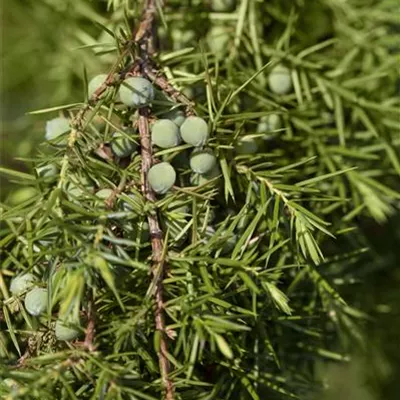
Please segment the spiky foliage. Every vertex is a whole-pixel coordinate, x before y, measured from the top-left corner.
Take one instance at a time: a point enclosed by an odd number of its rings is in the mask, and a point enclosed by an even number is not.
[[[338,285],[352,280],[352,265],[365,254],[356,221],[364,216],[383,222],[392,212],[400,196],[393,188],[400,172],[396,89],[398,56],[393,54],[393,39],[389,37],[394,1],[295,2],[240,0],[234,12],[212,13],[206,2],[171,0],[164,6],[158,1],[158,72],[146,70],[159,92],[148,114],[139,115],[119,103],[118,88],[128,72],[145,74],[134,62],[144,54],[131,40],[132,27],[139,24],[141,8],[126,1],[108,1],[109,11],[120,18],[118,25],[102,28],[114,42],[113,49],[108,43],[104,70],[91,73],[110,72],[105,93],[87,100],[85,93],[74,103],[38,111],[53,119],[58,112],[72,121],[70,133],[41,146],[36,165],[53,164],[59,172],[49,177],[1,169],[11,180],[30,188],[30,197],[18,205],[2,204],[1,322],[3,329],[0,335],[1,375],[16,381],[0,389],[12,398],[159,399],[165,391],[160,377],[159,358],[167,357],[176,399],[239,399],[310,398],[320,387],[314,371],[315,359],[347,360],[345,343],[351,338],[362,341],[358,327],[365,316],[342,299]],[[183,103],[174,88],[190,94],[195,105],[183,104],[189,116],[194,113],[207,120],[211,134],[207,145],[218,158],[219,174],[192,187],[190,183],[189,144],[155,152],[155,160],[171,162],[179,175],[174,189],[153,202],[142,189],[143,150],[123,160],[113,155],[109,144],[115,131],[143,145],[143,124],[149,118],[162,117]],[[32,272],[49,292],[47,314],[35,318],[27,314],[23,304],[24,295],[10,296],[10,279],[21,272]],[[275,96],[268,87],[268,73],[281,62],[291,70],[293,92]],[[57,319],[70,319],[82,325],[81,341],[57,342],[54,329]],[[229,45],[220,48],[218,53],[210,53],[207,32],[217,26],[224,26]],[[282,128],[265,134],[257,131],[257,123],[271,113],[281,115]],[[155,330],[154,314],[160,312],[155,296],[161,274],[165,331]],[[257,141],[257,153],[238,155],[237,146],[243,136]],[[154,271],[154,241],[163,236],[162,256],[166,266]],[[147,231],[156,218],[163,232]],[[194,40],[176,43],[189,31]],[[167,355],[159,346],[168,340]]]

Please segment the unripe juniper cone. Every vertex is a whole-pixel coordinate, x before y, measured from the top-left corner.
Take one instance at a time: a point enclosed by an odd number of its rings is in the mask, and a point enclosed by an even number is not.
[[[232,251],[234,248],[238,240],[238,236],[237,235],[232,233],[228,234],[227,232],[222,232],[222,236],[228,235],[228,237],[223,244],[221,251],[221,254],[226,254]]]
[[[278,95],[283,95],[289,93],[292,89],[292,84],[291,73],[289,69],[285,66],[281,64],[277,64],[271,71],[268,77],[268,82],[270,90],[274,93]]]
[[[273,113],[262,117],[257,127],[257,132],[260,133],[265,133],[277,130],[281,128],[282,126],[282,121],[280,115],[278,114]]]
[[[253,154],[257,153],[258,149],[258,144],[256,138],[250,137],[242,137],[244,138],[240,138],[236,146],[235,147],[237,154],[242,154],[240,155],[247,154]]]
[[[180,142],[180,135],[178,126],[172,121],[168,119],[160,119],[154,123],[151,129],[151,136],[153,144],[161,148],[169,148],[177,146]]]
[[[171,203],[168,207],[168,211],[174,213],[181,214],[183,214],[181,215],[190,213],[191,208],[188,204],[180,205],[180,206],[175,203]]]
[[[154,88],[150,81],[144,78],[140,77],[131,77],[124,80],[121,84],[119,90],[119,94],[121,102],[130,107],[134,107],[138,108],[143,107],[149,105],[153,101],[155,94]]]
[[[203,174],[193,173],[190,176],[190,183],[195,186],[197,186],[202,185],[206,183],[210,180],[217,177],[221,173],[220,168],[216,165],[215,165],[212,170],[208,172]]]
[[[105,205],[104,201],[108,199],[112,195],[113,191],[113,190],[109,188],[105,188],[100,190],[95,194],[98,199],[98,200],[95,201],[96,206],[100,207],[104,207]]]
[[[196,173],[201,174],[205,174],[212,171],[217,164],[217,160],[211,149],[205,149],[203,150],[196,150],[191,154],[190,161],[190,166],[192,170]]]
[[[47,310],[48,293],[47,289],[43,288],[34,288],[26,294],[25,301],[24,300],[25,307],[28,313],[34,316],[38,316]]]
[[[196,147],[201,146],[205,144],[208,138],[208,126],[205,120],[199,117],[195,116],[190,116],[184,121],[180,128],[180,133],[183,141]]]
[[[11,193],[8,198],[8,202],[12,205],[17,205],[22,203],[34,197],[38,194],[37,189],[33,187],[22,187]]]
[[[122,158],[130,156],[135,150],[136,150],[137,146],[136,142],[134,140],[119,132],[115,132],[111,141],[111,148],[114,154],[118,157]]]
[[[170,190],[174,184],[176,179],[176,173],[173,167],[167,162],[162,162],[152,166],[148,173],[148,181],[151,187],[156,193],[160,194],[164,194]]]
[[[92,184],[89,179],[84,176],[74,176],[74,180],[69,183],[66,188],[66,192],[68,196],[72,199],[80,197],[85,195],[85,192],[92,193],[94,192]]]
[[[220,12],[226,12],[233,11],[236,5],[236,0],[211,0],[211,8],[213,11]]]
[[[223,55],[229,50],[229,46],[228,46],[230,38],[230,34],[229,27],[222,25],[216,25],[211,28],[207,35],[207,42],[208,46],[213,54],[217,56]]]
[[[58,171],[56,165],[52,164],[48,164],[36,168],[36,171],[39,177],[46,178],[50,178],[56,176]]]
[[[173,121],[179,128],[183,124],[186,118],[184,113],[181,109],[177,108],[171,110],[162,117]]]
[[[60,117],[47,121],[46,126],[46,130],[45,137],[47,140],[51,140],[55,139],[61,135],[66,133],[70,131],[70,129],[69,120],[63,117]]]
[[[77,328],[73,327],[73,325],[78,325],[78,323],[74,324],[60,320],[57,320],[55,326],[55,334],[58,340],[65,341],[70,341],[75,339],[79,336],[80,332]]]
[[[14,295],[18,295],[33,286],[36,279],[34,275],[30,273],[25,273],[27,274],[20,275],[13,278],[10,285],[10,292]]]
[[[92,78],[88,84],[88,97],[91,98],[98,88],[105,82],[107,78],[107,74],[100,74]]]

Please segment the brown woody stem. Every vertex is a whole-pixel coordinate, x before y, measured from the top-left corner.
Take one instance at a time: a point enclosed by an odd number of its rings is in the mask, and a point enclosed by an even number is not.
[[[86,330],[84,343],[84,347],[90,351],[92,351],[91,352],[95,350],[94,340],[95,334],[95,309],[94,302],[91,295],[90,295],[90,299],[88,303],[88,307],[87,314],[88,324]]]
[[[173,384],[169,376],[170,372],[170,364],[168,358],[168,346],[164,316],[163,285],[163,281],[165,273],[165,262],[163,254],[163,236],[160,227],[157,214],[152,212],[148,216],[149,229],[151,234],[152,256],[152,274],[155,281],[155,325],[156,329],[160,334],[160,347],[158,353],[159,363],[162,383],[165,391],[165,400],[174,400],[174,389]],[[152,147],[149,129],[149,108],[146,107],[139,109],[139,119],[138,126],[141,144],[141,186],[142,192],[147,201],[153,203],[156,201],[156,197],[148,182],[148,172],[152,165]],[[150,57],[154,50],[154,44],[153,35],[155,14],[156,12],[155,0],[146,0],[145,2],[142,20],[136,32],[134,37],[139,46],[142,66],[146,65]],[[140,73],[145,74],[143,67]]]
[[[168,346],[165,326],[164,315],[163,288],[163,281],[165,270],[165,261],[163,257],[163,240],[158,218],[156,214],[151,213],[148,217],[149,228],[151,236],[152,254],[152,273],[155,280],[155,321],[156,329],[161,334],[159,355],[159,363],[162,381],[165,389],[165,400],[173,400],[174,396],[173,384],[169,377],[170,368],[170,364],[167,357],[168,351]],[[142,160],[141,177],[141,184],[142,192],[148,202],[156,202],[155,195],[148,183],[147,175],[152,163],[152,149],[150,137],[148,120],[149,112],[149,108],[141,108],[139,111],[139,130],[141,141],[141,156]]]

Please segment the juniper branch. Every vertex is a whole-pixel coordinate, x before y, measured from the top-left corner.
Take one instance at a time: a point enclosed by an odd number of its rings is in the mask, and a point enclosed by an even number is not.
[[[154,40],[154,18],[156,10],[156,5],[154,0],[146,0],[142,22],[137,30],[133,34],[135,38],[135,42],[139,44],[141,51],[141,59],[143,72],[150,80],[164,91],[168,95],[186,106],[188,115],[194,114],[193,109],[193,103],[184,95],[172,85],[168,81],[160,69],[155,66],[154,62],[151,58],[155,51]],[[166,3],[162,0],[160,2],[160,8]]]
[[[155,285],[155,320],[156,330],[161,333],[160,343],[159,362],[163,385],[166,391],[165,400],[170,400],[174,399],[172,382],[169,378],[170,366],[167,356],[168,350],[164,317],[163,285],[163,281],[165,270],[165,260],[163,256],[163,240],[158,218],[156,214],[151,213],[148,217],[149,228],[151,237],[152,253],[152,274],[156,280]],[[156,199],[154,193],[148,184],[147,175],[152,163],[152,150],[149,129],[148,118],[149,110],[145,108],[140,109],[139,124],[139,130],[141,141],[141,148],[142,164],[141,171],[142,191],[147,201],[154,203]]]
[[[388,41],[374,27],[373,18],[383,18],[379,9],[360,7],[369,17],[355,18],[359,2],[350,0],[344,9],[324,0],[316,6],[339,26],[323,35],[331,38],[324,44],[310,36],[315,32],[294,20],[315,11],[311,5],[295,4],[290,16],[279,0],[256,3],[238,1],[232,13],[214,13],[209,2],[198,3],[171,1],[165,19],[174,23],[159,33],[173,39],[164,48],[175,48],[158,64],[154,43],[161,0],[141,0],[142,20],[135,18],[135,29],[126,35],[119,10],[127,8],[123,21],[138,9],[125,0],[108,1],[115,14],[102,17],[107,33],[119,32],[117,56],[106,45],[99,61],[92,56],[92,46],[86,47],[89,62],[84,63],[89,71],[99,64],[114,64],[99,90],[85,102],[50,108],[41,112],[67,111],[71,126],[67,149],[60,146],[38,158],[39,164],[62,166],[60,176],[38,179],[38,203],[28,202],[18,208],[1,207],[6,222],[1,233],[4,279],[0,273],[0,293],[4,298],[0,322],[6,326],[6,335],[0,335],[0,355],[12,360],[0,369],[0,374],[14,379],[20,387],[17,395],[50,398],[54,396],[157,397],[171,400],[182,395],[194,398],[271,397],[313,396],[314,383],[300,375],[304,366],[308,371],[315,356],[343,360],[343,355],[326,350],[336,333],[357,335],[355,312],[340,299],[335,288],[357,277],[352,264],[363,260],[350,252],[361,243],[356,228],[366,209],[378,219],[385,220],[394,191],[383,185],[393,181],[394,171],[400,171],[396,149],[394,109],[398,101],[390,96],[397,77],[384,77],[394,59],[386,51]],[[139,156],[119,158],[108,143],[112,129],[123,132],[132,110],[120,105],[115,97],[121,81],[131,76],[143,76],[189,114],[195,113],[194,104],[179,92],[173,82],[180,82],[196,92],[195,105],[210,113],[212,137],[210,147],[216,150],[222,174],[204,183],[187,186],[190,170],[175,157],[181,186],[161,200],[147,186],[147,172],[161,154],[167,157],[189,153],[185,146],[155,154],[149,132],[155,107],[141,109],[135,132],[140,133],[142,165],[136,168]],[[7,293],[8,278],[29,271],[49,284],[54,299],[85,316],[86,337],[67,345],[58,339],[52,325],[44,326],[26,342],[31,328],[19,298]],[[279,97],[253,77],[265,77],[278,60],[292,69],[294,91]],[[205,37],[212,54],[187,50],[175,34],[194,31],[191,24],[204,16],[209,23],[196,26],[195,38]],[[215,52],[211,47],[214,27],[222,27],[230,42],[240,44],[231,57],[222,58],[230,46]],[[143,209],[143,201],[133,201],[131,210],[120,196],[131,197],[131,187],[146,203],[144,217],[149,220],[151,241],[134,226]],[[243,136],[257,141],[257,153],[240,154],[240,143]],[[97,254],[106,261],[102,267],[86,268],[86,252]],[[273,113],[279,115],[281,129],[265,129],[263,118]],[[31,175],[8,171],[7,176],[30,185],[36,180]],[[92,195],[105,188],[112,190],[106,199]],[[329,343],[313,328],[327,328]],[[120,311],[113,300],[113,294],[126,307]],[[299,366],[299,374],[291,374],[291,362]],[[273,22],[274,36],[263,37]],[[56,71],[77,63],[58,63]],[[215,362],[219,353],[232,361]],[[75,197],[73,184],[83,192]],[[357,164],[359,172],[345,172]],[[101,128],[91,118],[102,118]],[[323,234],[340,239],[330,242]],[[172,228],[181,230],[177,240]],[[7,395],[17,388],[5,388]],[[321,258],[326,249],[330,258]],[[233,238],[229,250],[224,245]],[[14,365],[19,353],[21,364]],[[71,292],[71,299],[61,298]],[[156,347],[151,347],[153,333]],[[124,384],[133,379],[134,385]]]
[[[172,382],[169,377],[170,369],[170,364],[168,358],[168,346],[164,316],[163,285],[163,280],[165,272],[165,261],[163,253],[163,237],[159,222],[156,213],[149,213],[148,220],[151,238],[152,252],[152,273],[155,280],[155,323],[156,329],[160,334],[160,347],[158,355],[162,382],[165,390],[165,400],[173,400],[174,396],[174,390]],[[146,107],[139,109],[139,121],[138,125],[141,145],[141,186],[142,192],[147,201],[154,203],[156,199],[155,195],[148,182],[147,176],[152,164],[152,147],[149,129],[149,109]],[[156,8],[154,0],[146,0],[145,6],[141,23],[136,33],[135,38],[140,47],[140,57],[144,64],[148,60],[150,53],[154,51],[153,40],[153,26]]]

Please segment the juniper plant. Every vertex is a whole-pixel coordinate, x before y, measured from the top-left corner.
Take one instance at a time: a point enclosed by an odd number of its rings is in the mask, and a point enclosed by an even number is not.
[[[387,31],[395,20],[391,13],[395,1],[303,2],[237,0],[226,2],[144,0],[133,5],[128,0],[107,0],[108,9],[118,21],[115,26],[97,23],[114,44],[104,51],[113,65],[91,80],[83,73],[84,100],[34,111],[32,115],[47,115],[49,122],[41,154],[35,161],[36,170],[51,165],[51,173],[30,174],[4,168],[0,171],[12,181],[30,188],[29,197],[17,204],[7,201],[2,205],[0,286],[1,292],[0,375],[4,380],[0,392],[9,398],[44,399],[248,399],[312,398],[321,388],[315,362],[321,359],[347,361],[350,340],[363,344],[360,328],[366,316],[341,296],[341,285],[351,282],[353,265],[366,255],[357,221],[368,216],[383,223],[397,206],[400,196],[395,189],[400,171],[398,122],[399,98],[396,93],[398,59]],[[152,143],[151,128],[166,120],[174,122],[175,145],[164,146],[161,137]],[[210,31],[224,32],[224,46],[216,46]],[[61,129],[51,130],[55,120],[69,123]],[[177,28],[182,36],[171,34]]]

